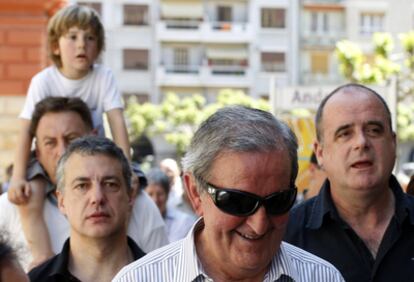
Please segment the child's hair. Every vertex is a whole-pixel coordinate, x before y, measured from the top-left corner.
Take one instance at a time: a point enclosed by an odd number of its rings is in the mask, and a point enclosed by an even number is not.
[[[60,55],[57,55],[53,53],[58,44],[59,38],[68,32],[70,28],[75,26],[81,29],[86,29],[90,28],[97,38],[98,56],[104,48],[105,42],[104,33],[104,29],[97,12],[93,9],[86,6],[74,5],[70,5],[58,11],[50,20],[47,27],[48,37],[48,49],[49,55],[52,60],[58,67],[62,66]]]

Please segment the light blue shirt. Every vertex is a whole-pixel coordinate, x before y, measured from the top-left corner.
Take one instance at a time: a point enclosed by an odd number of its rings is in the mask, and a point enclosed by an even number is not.
[[[202,229],[205,225],[201,217],[194,225],[185,238],[158,249],[148,254],[142,258],[124,267],[114,278],[112,282],[130,282],[135,281],[144,282],[148,281],[179,282],[190,282],[213,281],[205,272],[197,256],[194,240],[195,231]],[[283,282],[287,281],[320,282],[341,282],[345,280],[337,269],[330,263],[305,251],[287,243],[282,242],[278,253],[273,257],[270,267],[263,280],[267,282],[274,281]]]

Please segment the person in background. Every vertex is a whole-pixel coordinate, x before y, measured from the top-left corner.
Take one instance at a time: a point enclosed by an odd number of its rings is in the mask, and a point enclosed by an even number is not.
[[[185,236],[191,228],[193,224],[197,219],[173,207],[169,207],[167,204],[168,199],[170,190],[170,181],[168,176],[161,170],[157,168],[154,168],[147,173],[147,178],[148,184],[145,189],[148,194],[154,201],[161,213],[166,224],[168,237],[170,242],[176,241],[185,237]]]
[[[181,177],[181,172],[176,161],[173,159],[168,158],[161,161],[159,166],[162,171],[169,177],[170,181],[171,188],[169,194],[167,205],[177,209],[188,214],[194,218],[198,218],[194,211],[189,201],[188,196],[182,182]]]
[[[4,282],[8,281],[19,282],[28,282],[29,280],[27,276],[22,268],[19,263],[15,252],[6,238],[6,234],[4,230],[0,230],[0,282],[4,281]]]
[[[112,72],[106,67],[94,63],[104,48],[105,42],[104,28],[96,11],[88,7],[76,5],[70,5],[61,9],[50,19],[47,29],[49,55],[54,64],[41,71],[32,78],[23,109],[20,115],[21,121],[20,132],[16,148],[13,173],[10,185],[9,200],[18,205],[25,237],[40,248],[32,248],[35,261],[41,261],[53,254],[48,231],[43,216],[43,210],[45,195],[48,191],[46,182],[41,178],[32,179],[29,184],[26,179],[30,156],[30,151],[33,138],[29,130],[33,112],[36,104],[44,98],[52,96],[79,97],[88,105],[93,117],[93,127],[100,135],[104,136],[102,114],[106,113],[114,140],[123,150],[128,159],[130,159],[130,146],[125,121],[123,115],[123,107],[120,93],[117,87]],[[54,145],[47,143],[50,147]]]
[[[372,89],[359,84],[346,84],[336,89],[323,99],[316,113],[316,132],[317,140],[314,147],[318,162],[324,168],[327,178],[318,195],[296,207],[290,213],[289,222],[284,240],[308,251],[330,262],[340,270],[346,281],[410,281],[414,275],[413,259],[414,249],[414,197],[404,193],[400,185],[392,173],[396,158],[396,136],[392,128],[391,113],[384,99]]]
[[[61,253],[40,265],[30,271],[29,275],[32,282],[83,281],[110,281],[123,266],[145,255],[132,239],[127,236],[127,225],[133,202],[131,184],[131,172],[129,164],[121,149],[108,139],[94,136],[88,136],[77,139],[70,144],[59,162],[57,170],[57,194],[59,210],[68,218],[70,226],[70,237],[66,240]]]
[[[322,167],[319,165],[316,156],[314,152],[313,151],[310,158],[309,169],[308,167],[309,175],[309,185],[305,192],[304,193],[304,200],[306,200],[315,196],[319,193],[321,187],[326,179],[326,174]]]
[[[296,138],[288,126],[267,112],[240,106],[232,106],[220,109],[203,122],[194,135],[183,160],[184,181],[190,201],[200,218],[184,239],[172,243],[148,254],[141,259],[123,268],[114,279],[113,282],[152,281],[284,281],[328,282],[344,281],[340,273],[329,263],[309,253],[282,241],[288,219],[288,214],[295,201],[297,191],[295,182],[298,171],[297,144]]]

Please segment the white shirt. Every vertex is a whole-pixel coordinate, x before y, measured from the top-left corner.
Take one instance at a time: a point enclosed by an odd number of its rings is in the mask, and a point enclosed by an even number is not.
[[[128,234],[144,252],[149,252],[162,246],[168,244],[165,224],[158,209],[149,196],[144,191],[140,191],[135,200],[131,217],[128,229]],[[18,249],[18,253],[19,259],[26,270],[32,259],[22,228],[18,211],[15,205],[9,202],[6,192],[0,196],[0,229],[8,232],[12,245]],[[61,213],[56,205],[47,197],[43,210],[44,216],[51,240],[52,249],[54,253],[59,253],[61,250],[65,241],[69,237],[70,231],[70,226],[65,216]]]
[[[112,282],[129,282],[136,281],[143,282],[147,281],[178,282],[203,281],[213,281],[206,274],[198,258],[194,241],[194,232],[204,227],[202,217],[192,228],[186,237],[148,254],[142,258],[124,267],[114,278]],[[264,281],[282,281],[309,282],[329,282],[344,281],[343,277],[337,269],[330,263],[305,251],[287,243],[282,242],[279,250],[272,260],[270,267],[264,278]]]
[[[83,78],[76,80],[69,79],[62,75],[55,65],[46,68],[34,76],[31,81],[23,109],[19,117],[30,120],[36,104],[47,97],[55,97],[59,96],[66,97],[77,97],[83,100],[88,106],[91,112],[93,123],[95,128],[99,129],[99,135],[104,137],[103,124],[103,113],[116,108],[123,108],[121,96],[115,81],[112,71],[108,68],[101,65],[94,65],[90,72]]]
[[[166,207],[166,213],[164,218],[165,224],[166,222],[167,231],[169,242],[173,242],[178,240],[184,238],[187,234],[196,220],[196,218],[177,209],[170,207]]]

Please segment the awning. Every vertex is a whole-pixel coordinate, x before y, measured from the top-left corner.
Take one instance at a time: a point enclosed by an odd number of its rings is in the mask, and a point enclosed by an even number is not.
[[[240,60],[248,58],[248,51],[247,49],[235,48],[220,48],[214,49],[211,48],[207,49],[207,57],[211,59],[235,59]]]
[[[164,18],[195,18],[199,19],[203,18],[203,6],[202,1],[176,1],[178,2],[170,1],[161,1],[161,16]]]

